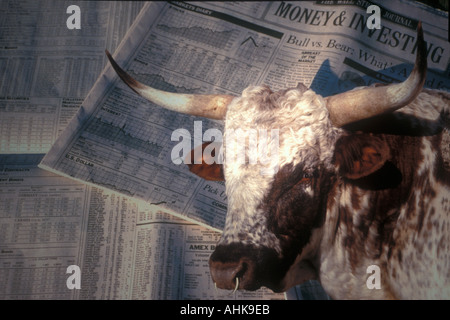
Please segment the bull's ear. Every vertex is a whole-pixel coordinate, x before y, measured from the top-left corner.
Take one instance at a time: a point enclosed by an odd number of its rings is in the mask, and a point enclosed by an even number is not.
[[[334,158],[335,162],[339,169],[340,174],[350,179],[358,179],[367,176],[381,168],[390,157],[390,151],[388,146],[385,141],[377,137],[367,134],[350,134],[352,135],[342,137],[337,141]]]
[[[204,179],[214,181],[224,181],[223,167],[219,160],[219,154],[218,154],[221,144],[214,142],[207,142],[202,144],[202,146],[196,147],[202,151],[194,149],[190,153],[185,160],[191,172],[195,174]]]

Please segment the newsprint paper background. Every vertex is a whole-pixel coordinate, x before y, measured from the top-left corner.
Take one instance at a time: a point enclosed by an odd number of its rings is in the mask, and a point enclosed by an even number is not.
[[[172,163],[171,152],[178,141],[171,141],[172,131],[182,128],[189,130],[193,147],[202,143],[202,133],[210,128],[223,129],[222,122],[178,114],[148,103],[125,86],[107,63],[104,48],[114,53],[115,60],[138,80],[159,89],[181,93],[223,93],[237,95],[249,85],[267,84],[274,90],[295,86],[302,82],[324,96],[377,82],[391,83],[404,80],[411,71],[415,56],[416,25],[422,21],[428,48],[428,69],[426,87],[449,90],[449,51],[447,14],[410,1],[388,1],[226,2],[186,2],[21,1],[1,0],[0,79],[0,299],[283,299],[287,296],[264,289],[253,292],[230,292],[215,289],[209,274],[208,261],[224,225],[227,206],[224,183],[203,180],[190,173],[186,166]],[[328,298],[316,282],[290,290],[288,298]],[[66,8],[75,3],[81,10],[81,30],[68,30]],[[366,7],[376,3],[381,9],[381,29],[368,29]],[[67,266],[79,266],[81,273],[81,289],[68,289]]]

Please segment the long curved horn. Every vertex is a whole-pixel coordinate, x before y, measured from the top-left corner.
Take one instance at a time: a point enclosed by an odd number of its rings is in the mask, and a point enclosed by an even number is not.
[[[122,80],[134,91],[143,97],[152,102],[167,109],[182,113],[214,119],[224,119],[228,105],[235,97],[231,95],[222,95],[218,94],[214,95],[192,94],[180,94],[167,92],[150,87],[141,83],[133,78],[120,67],[114,60],[108,50],[105,50],[107,56],[114,69]]]
[[[335,126],[340,127],[356,121],[369,118],[376,115],[392,112],[406,105],[415,99],[420,92],[425,81],[427,65],[426,54],[426,45],[424,41],[423,32],[421,22],[419,22],[417,29],[417,51],[415,65],[413,70],[410,75],[405,81],[401,83],[382,86],[370,87],[358,90],[349,91],[326,98],[331,121]]]

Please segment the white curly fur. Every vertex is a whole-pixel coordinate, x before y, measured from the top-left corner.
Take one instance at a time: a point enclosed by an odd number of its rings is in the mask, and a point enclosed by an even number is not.
[[[273,172],[288,164],[296,165],[301,161],[304,165],[306,170],[315,168],[320,163],[332,168],[332,160],[335,142],[341,131],[330,123],[328,111],[323,98],[316,94],[312,90],[290,89],[282,93],[273,93],[267,86],[256,86],[245,89],[241,97],[235,100],[228,107],[225,124],[224,145],[224,171],[226,179],[226,189],[229,201],[227,218],[220,244],[225,244],[236,242],[258,246],[266,246],[280,251],[278,239],[266,229],[266,223],[264,215],[258,207],[273,181],[275,175],[261,174],[267,167],[260,163],[254,164],[227,161],[229,149],[239,150],[237,144],[242,144],[243,140],[228,139],[229,132],[235,132],[240,129],[244,131],[252,129],[257,125],[259,130],[279,130],[278,141],[270,138],[267,146],[269,150],[274,143],[278,143],[278,154],[277,161],[271,162]],[[248,144],[245,149],[247,160],[249,151]]]

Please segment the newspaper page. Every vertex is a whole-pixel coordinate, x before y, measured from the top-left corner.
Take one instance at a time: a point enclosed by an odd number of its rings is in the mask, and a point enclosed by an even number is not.
[[[114,192],[92,187],[38,168],[37,164],[41,161],[43,154],[0,155],[0,299],[178,299],[284,299],[284,294],[275,294],[266,288],[253,292],[232,292],[215,288],[209,273],[208,260],[221,233],[174,217],[155,206],[139,202]],[[78,267],[79,279],[73,279],[73,266]]]
[[[208,259],[219,236],[217,232],[170,216],[153,205],[139,203],[123,195],[84,184],[41,169],[36,166],[75,114],[106,63],[104,48],[115,49],[144,5],[144,2],[92,1],[0,1],[0,145],[0,299],[222,299],[281,299],[285,296],[262,290],[252,293],[233,293],[214,289],[210,282]],[[81,30],[69,30],[66,26],[66,8],[75,3],[81,8]],[[80,290],[71,279],[70,266],[78,266],[80,273]]]
[[[87,220],[88,230],[81,269],[82,270],[81,287],[78,298],[83,299],[120,299],[183,300],[252,299],[285,299],[284,294],[276,294],[265,288],[252,292],[233,292],[214,288],[209,271],[209,258],[221,233],[175,217],[155,206],[134,201],[126,196],[93,187],[91,194],[90,206]]]
[[[429,12],[425,7],[410,2],[330,1],[282,2],[272,2],[150,3],[145,6],[114,55],[117,62],[136,79],[158,89],[182,93],[224,93],[238,96],[248,85],[267,84],[274,90],[293,87],[302,82],[324,96],[377,82],[398,82],[406,79],[412,69],[415,58],[417,22],[422,21],[428,49],[427,87],[445,90],[449,88],[449,44],[447,40],[447,16],[439,12]],[[42,161],[39,167],[94,185],[110,189],[161,207],[178,216],[219,230],[223,229],[227,205],[224,183],[206,181],[189,172],[186,165],[173,163],[172,152],[180,141],[171,137],[176,129],[185,129],[189,134],[182,138],[190,141],[193,148],[201,144],[206,130],[212,128],[222,131],[223,122],[179,114],[153,105],[129,89],[108,65],[86,98],[79,112]],[[379,10],[379,25],[374,27],[376,20],[366,9],[373,3]]]
[[[42,154],[22,154],[18,155],[0,155],[0,299],[71,299],[75,290],[68,290],[66,283],[67,276],[66,271],[69,266],[78,264],[81,257],[82,239],[85,233],[86,225],[85,211],[89,204],[89,192],[90,188],[71,179],[67,179],[38,168],[37,165],[42,158]]]
[[[29,153],[46,153],[77,111],[106,64],[104,53],[104,47],[116,48],[144,4],[140,2],[96,1],[13,0],[0,0],[0,153],[6,154]],[[67,8],[76,3],[81,10],[80,21],[81,29],[68,29],[65,22],[70,16],[67,12]]]

